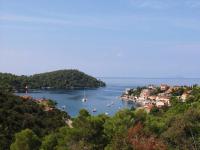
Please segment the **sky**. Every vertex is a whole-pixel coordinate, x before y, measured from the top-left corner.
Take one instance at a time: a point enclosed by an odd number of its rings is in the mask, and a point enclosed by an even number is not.
[[[200,77],[200,0],[0,0],[0,72],[8,72],[20,75],[26,75],[62,69],[77,69],[97,77],[184,77],[193,78]]]

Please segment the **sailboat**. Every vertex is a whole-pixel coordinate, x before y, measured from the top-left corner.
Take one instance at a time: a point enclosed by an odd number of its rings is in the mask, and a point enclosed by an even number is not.
[[[82,100],[82,102],[86,102],[87,100],[87,98],[85,92],[85,88],[84,91],[84,96]]]

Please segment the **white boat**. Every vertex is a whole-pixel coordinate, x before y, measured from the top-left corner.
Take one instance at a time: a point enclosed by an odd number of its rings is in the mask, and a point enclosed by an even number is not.
[[[97,112],[97,109],[95,108],[91,111],[96,112]]]
[[[63,104],[62,109],[65,109],[67,107],[64,105]]]
[[[87,100],[87,98],[85,96],[82,100],[82,102],[86,102]]]
[[[106,112],[105,115],[109,115],[110,114]]]
[[[82,102],[86,102],[87,100],[86,94],[85,93],[85,89],[84,92],[84,96],[82,100]]]

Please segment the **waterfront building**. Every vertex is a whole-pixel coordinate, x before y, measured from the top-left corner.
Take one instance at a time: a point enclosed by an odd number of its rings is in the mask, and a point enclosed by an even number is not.
[[[166,84],[161,84],[160,89],[162,90],[160,91],[165,91],[169,89],[169,86]]]
[[[151,94],[151,90],[149,89],[143,89],[140,95],[140,98],[143,99],[148,99],[148,98]]]

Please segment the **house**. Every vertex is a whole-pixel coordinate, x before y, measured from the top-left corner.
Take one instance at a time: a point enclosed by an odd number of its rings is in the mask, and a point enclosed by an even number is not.
[[[162,97],[171,97],[171,94],[165,93],[166,92],[157,94],[157,96]]]
[[[170,87],[165,93],[167,94],[171,94],[173,91],[173,87]]]
[[[144,89],[141,91],[140,98],[141,99],[148,99],[149,95],[150,97],[151,91],[150,89]]]
[[[149,85],[148,88],[149,89],[155,89],[157,88],[153,85]]]
[[[129,88],[125,89],[125,92],[123,92],[127,95],[128,95],[131,89]]]
[[[156,101],[161,102],[163,102],[165,105],[170,106],[170,97],[166,96],[157,96],[156,99]]]
[[[156,94],[159,96],[166,96],[166,93],[158,93],[160,94]]]
[[[187,97],[188,99],[189,94],[187,93],[183,93],[181,97],[182,102],[186,102]]]
[[[157,107],[160,108],[166,105],[165,104],[165,103],[161,101],[157,101],[156,104]]]
[[[169,86],[166,84],[161,84],[160,89],[162,90],[160,91],[165,91],[169,89]]]
[[[153,95],[151,96],[149,96],[148,99],[151,100],[156,100],[157,96]]]

